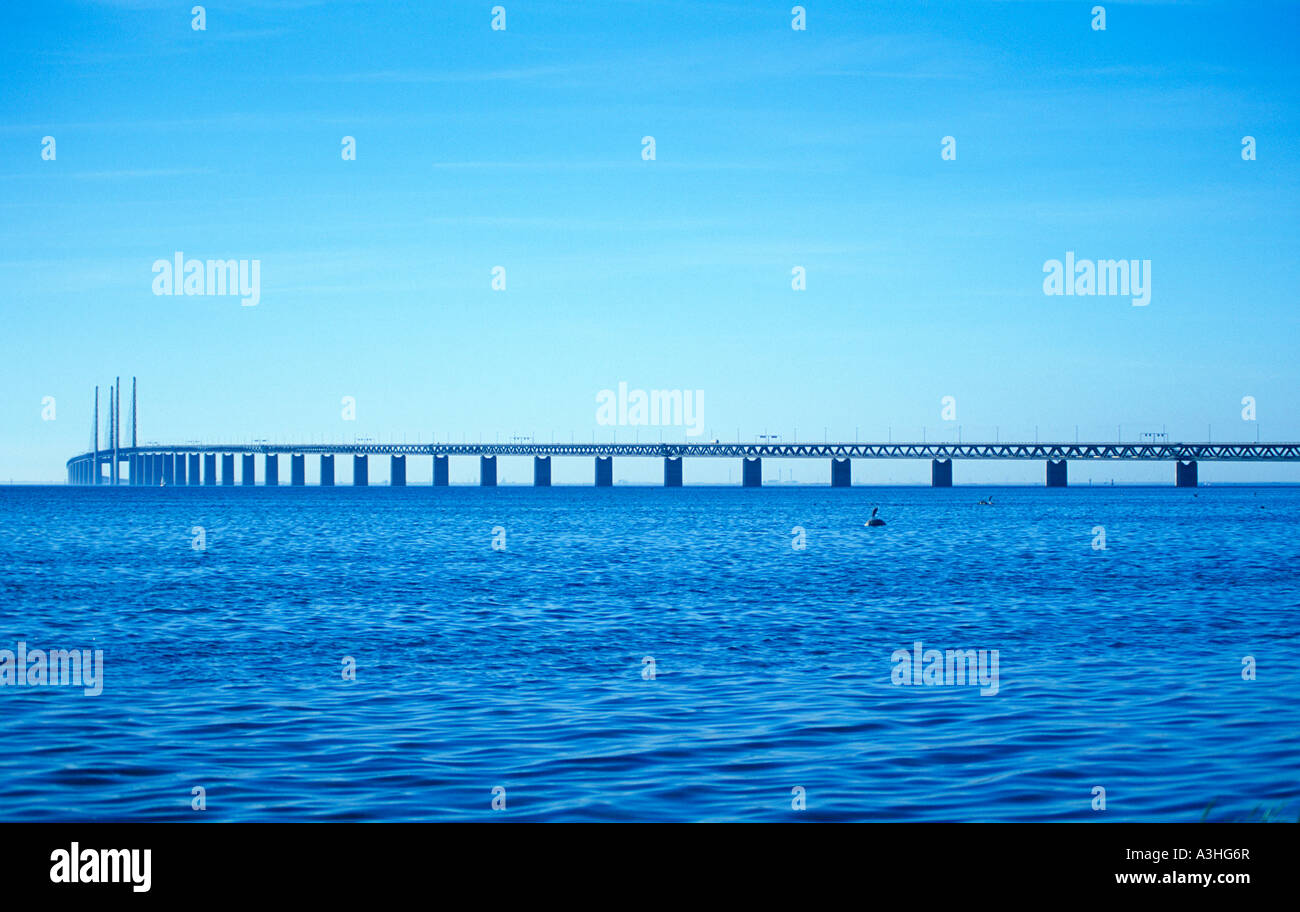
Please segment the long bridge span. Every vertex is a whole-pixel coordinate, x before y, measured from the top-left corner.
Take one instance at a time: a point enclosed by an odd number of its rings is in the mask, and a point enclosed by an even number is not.
[[[191,485],[257,484],[257,457],[263,457],[262,484],[280,484],[280,456],[289,456],[288,485],[305,485],[307,456],[320,459],[320,485],[334,485],[336,457],[353,457],[353,485],[368,485],[369,457],[390,457],[390,485],[406,485],[408,457],[432,457],[432,485],[448,485],[450,457],[479,457],[480,485],[495,486],[498,456],[533,456],[535,486],[549,486],[553,457],[586,457],[594,460],[594,485],[613,485],[613,458],[662,458],[665,487],[681,486],[685,458],[741,459],[743,487],[760,487],[762,459],[829,459],[832,487],[848,487],[852,482],[853,459],[930,459],[932,464],[931,483],[937,487],[951,487],[955,460],[1043,460],[1047,487],[1066,487],[1069,461],[1160,461],[1174,463],[1176,486],[1196,487],[1199,461],[1264,462],[1300,462],[1300,443],[846,443],[685,443],[498,444],[451,443],[231,444],[212,447],[192,444],[119,447],[84,452],[66,462],[70,484]]]
[[[687,458],[728,458],[741,460],[743,487],[761,487],[763,458],[830,460],[831,487],[851,486],[853,459],[931,459],[931,484],[936,487],[952,486],[954,460],[1042,460],[1047,487],[1066,487],[1069,461],[1113,460],[1173,462],[1177,487],[1196,487],[1199,461],[1300,462],[1300,443],[1047,443],[828,443],[724,442],[547,444],[529,443],[456,443],[225,444],[138,445],[135,377],[132,381],[129,417],[131,447],[125,446],[121,418],[121,377],[109,388],[106,445],[100,446],[99,386],[95,390],[90,449],[66,461],[68,482],[77,485],[256,485],[258,455],[263,459],[262,483],[280,485],[280,456],[289,456],[289,486],[306,485],[306,458],[312,455],[320,460],[319,485],[334,486],[336,457],[353,457],[352,484],[368,485],[370,457],[390,457],[390,485],[403,486],[408,482],[407,461],[411,456],[432,458],[432,485],[448,485],[450,457],[478,457],[480,485],[496,486],[498,456],[533,456],[535,486],[551,485],[551,460],[556,457],[593,458],[595,486],[613,486],[613,458],[662,458],[665,487],[681,487]],[[236,478],[236,456],[241,470]]]

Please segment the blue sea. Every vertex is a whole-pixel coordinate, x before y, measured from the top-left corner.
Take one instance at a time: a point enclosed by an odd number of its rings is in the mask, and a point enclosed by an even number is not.
[[[1300,815],[1300,489],[1283,487],[979,488],[424,488],[0,488],[0,648],[102,650],[102,693],[71,686],[0,685],[0,820],[1061,821],[1291,819]],[[921,649],[998,651],[997,689],[953,682],[896,684],[898,657]],[[874,505],[888,525],[864,527]]]

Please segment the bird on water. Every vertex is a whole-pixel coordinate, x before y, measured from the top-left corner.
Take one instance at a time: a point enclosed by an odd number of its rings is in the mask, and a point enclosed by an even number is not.
[[[871,518],[863,525],[871,527],[883,526],[886,524],[884,520],[877,517],[878,507],[873,507]]]

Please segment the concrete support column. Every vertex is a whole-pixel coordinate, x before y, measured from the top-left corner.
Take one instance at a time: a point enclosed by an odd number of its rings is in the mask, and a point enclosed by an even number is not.
[[[746,457],[742,463],[742,487],[761,487],[762,483],[762,463],[761,458],[756,457],[750,458]]]
[[[551,457],[547,456],[534,456],[534,486],[541,487],[543,486],[547,487],[551,486]]]
[[[1198,465],[1196,461],[1180,461],[1176,462],[1176,487],[1192,487],[1194,488],[1198,486]]]
[[[143,457],[144,469],[144,481],[146,486],[157,486],[157,466],[154,454],[147,454]]]
[[[175,484],[175,478],[174,471],[175,459],[172,454],[163,454],[161,457],[161,482],[169,486]]]
[[[278,454],[266,454],[264,458],[264,484],[268,486],[278,486]]]
[[[406,456],[393,455],[390,459],[390,486],[406,486]]]
[[[664,487],[681,487],[683,484],[683,460],[679,457],[664,457]]]
[[[189,485],[199,485],[202,483],[200,466],[201,462],[201,458],[200,454],[195,453],[188,456],[188,467],[187,472]]]
[[[480,456],[480,486],[497,486],[497,464],[495,456]]]
[[[241,480],[243,485],[255,485],[256,478],[255,465],[255,454],[242,454],[241,465]]]
[[[433,458],[433,479],[432,484],[435,486],[449,486],[449,464],[447,455],[435,455]]]
[[[128,484],[133,486],[139,484],[138,475],[138,456],[134,454],[128,456]],[[77,465],[78,473],[77,478],[80,478],[79,472],[80,464]]]
[[[851,487],[851,460],[847,458],[834,458],[831,462],[831,487],[836,488],[844,488]]]
[[[932,462],[932,487],[952,487],[953,468],[952,461],[947,459],[941,460],[935,458]]]
[[[174,469],[173,473],[174,479],[174,484],[183,486],[187,484],[187,458],[185,454],[176,454],[174,458]]]
[[[203,485],[216,485],[218,481],[217,476],[217,457],[215,453],[207,453],[203,455]]]
[[[320,486],[334,486],[335,482],[335,457],[332,455],[321,455],[320,460]]]
[[[291,454],[291,486],[301,486],[305,485],[305,454]]]
[[[597,456],[595,459],[595,477],[594,482],[596,487],[607,487],[613,485],[613,457],[607,457]]]
[[[235,458],[233,453],[229,454],[222,454],[221,459],[221,485],[232,486],[235,484]]]
[[[1050,488],[1057,487],[1063,488],[1068,486],[1068,463],[1064,460],[1049,460],[1046,464],[1046,486]]]
[[[353,486],[368,486],[368,456],[364,455],[354,455],[353,460]]]

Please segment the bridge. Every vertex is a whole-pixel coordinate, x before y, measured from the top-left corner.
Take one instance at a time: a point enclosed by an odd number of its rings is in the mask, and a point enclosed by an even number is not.
[[[1300,462],[1300,443],[1156,443],[765,443],[459,444],[447,443],[411,444],[271,444],[229,445],[210,448],[187,445],[147,445],[86,452],[67,461],[68,477],[71,484],[121,484],[122,468],[126,468],[125,483],[133,485],[246,485],[258,483],[256,461],[262,456],[261,484],[279,485],[281,456],[289,456],[289,485],[305,485],[307,456],[320,457],[320,485],[334,485],[336,457],[353,457],[353,485],[368,485],[369,457],[390,457],[390,485],[406,485],[408,457],[432,457],[432,485],[448,485],[450,457],[479,457],[480,485],[495,486],[498,456],[533,456],[535,486],[550,486],[552,457],[593,458],[595,486],[613,485],[613,458],[662,458],[665,487],[683,485],[683,460],[690,458],[728,458],[741,460],[743,487],[760,487],[763,458],[830,460],[832,488],[850,486],[853,459],[931,459],[931,482],[934,487],[951,487],[955,460],[1043,460],[1047,487],[1066,487],[1068,461],[1163,461],[1175,464],[1175,485],[1195,488],[1200,461]]]
[[[613,486],[613,458],[662,458],[665,487],[679,487],[684,480],[683,461],[688,458],[727,458],[741,460],[743,487],[760,487],[762,459],[824,459],[830,462],[832,488],[851,486],[853,459],[931,459],[931,486],[951,487],[955,460],[1043,460],[1047,487],[1067,487],[1069,461],[1164,461],[1175,465],[1175,484],[1180,487],[1197,487],[1199,461],[1300,462],[1300,443],[1025,443],[1005,442],[983,443],[778,443],[770,442],[537,444],[533,443],[403,443],[196,445],[137,445],[135,410],[136,395],[134,378],[131,403],[131,447],[120,445],[120,381],[110,389],[107,446],[99,447],[98,387],[90,450],[67,460],[68,483],[79,485],[251,485],[257,483],[256,457],[263,458],[262,484],[279,485],[280,456],[289,456],[289,485],[305,485],[307,456],[320,458],[320,486],[334,485],[336,457],[353,457],[352,484],[368,485],[370,456],[390,458],[390,486],[406,486],[408,457],[432,457],[432,485],[448,485],[450,457],[478,457],[480,485],[495,486],[499,456],[533,456],[535,486],[550,486],[552,457],[593,458],[595,486]],[[236,478],[236,456],[241,470]]]

